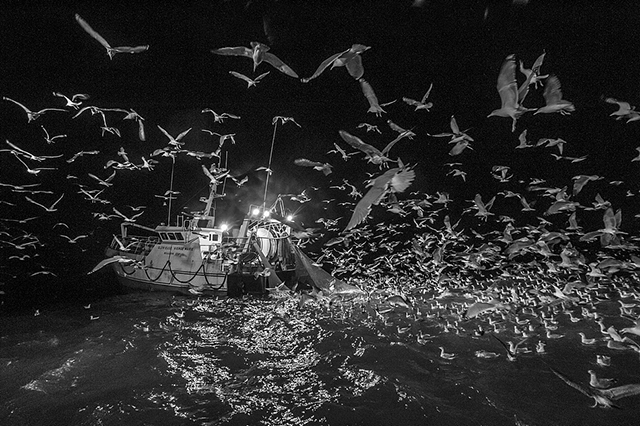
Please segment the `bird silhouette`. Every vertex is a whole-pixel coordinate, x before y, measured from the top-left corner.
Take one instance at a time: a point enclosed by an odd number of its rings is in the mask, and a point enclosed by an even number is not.
[[[364,75],[364,69],[362,63],[361,54],[371,47],[358,44],[353,44],[350,48],[342,52],[336,53],[321,63],[311,77],[301,79],[302,83],[306,83],[313,79],[317,78],[330,64],[332,69],[339,66],[345,66],[350,75],[355,79],[358,80]]]
[[[515,73],[516,68],[515,57],[512,53],[504,61],[499,74],[496,86],[501,99],[501,107],[491,112],[488,117],[496,116],[503,117],[509,117],[513,120],[512,131],[515,131],[516,123],[517,119],[524,113],[533,110],[524,107],[522,105],[527,94],[529,85],[536,72],[530,73],[526,81],[518,89]]]
[[[563,115],[567,115],[574,111],[575,111],[575,106],[569,101],[562,99],[561,85],[559,79],[555,76],[551,76],[546,80],[545,89],[543,94],[546,104],[545,106],[537,109],[534,114],[545,113],[553,113],[558,112]]]
[[[298,75],[292,69],[276,56],[269,52],[270,47],[262,43],[253,41],[255,42],[250,42],[251,48],[241,46],[237,47],[225,47],[211,50],[211,52],[218,55],[231,56],[241,56],[251,58],[253,61],[253,71],[264,61],[270,64],[281,72],[294,78],[298,78]]]
[[[359,138],[343,130],[339,130],[339,134],[345,142],[346,142],[351,146],[365,153],[368,160],[374,164],[379,165],[391,160],[384,156],[380,150],[371,145],[366,143]]]
[[[113,59],[116,53],[140,53],[145,51],[149,49],[149,45],[142,45],[133,47],[129,46],[125,46],[113,47],[98,33],[82,18],[81,18],[79,14],[75,14],[75,18],[78,23],[89,35],[95,39],[105,48],[110,59]]]
[[[357,204],[351,217],[349,222],[344,231],[348,231],[362,222],[367,217],[371,210],[371,206],[379,204],[386,195],[390,193],[400,193],[405,191],[411,184],[415,178],[415,171],[405,166],[400,162],[399,167],[394,168],[387,171],[383,174],[372,180],[370,189]]]
[[[266,77],[270,72],[266,72],[258,76],[254,79],[252,79],[248,77],[243,74],[233,71],[229,71],[230,74],[246,82],[247,84],[247,88],[254,87],[256,87],[262,78]]]

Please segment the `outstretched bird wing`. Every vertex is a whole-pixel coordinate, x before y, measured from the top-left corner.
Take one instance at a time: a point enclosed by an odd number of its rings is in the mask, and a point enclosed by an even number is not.
[[[252,58],[253,50],[246,47],[238,46],[240,47],[225,47],[216,49],[212,49],[211,52],[215,54],[227,56],[243,56],[247,57]]]
[[[112,49],[111,48],[110,44],[99,34],[94,30],[92,28],[83,18],[81,18],[79,14],[75,14],[75,19],[84,30],[95,39],[104,47],[108,50]]]
[[[518,101],[521,106],[528,93],[529,87],[533,80],[535,82],[536,77],[539,76],[539,71],[543,63],[546,52],[540,55],[536,60],[533,65],[525,81],[521,86],[518,91]]]
[[[299,166],[308,167],[321,167],[322,163],[317,162],[304,158],[299,158],[294,160],[294,164]]]
[[[600,391],[602,395],[610,399],[615,400],[630,396],[640,395],[640,384],[628,384]]]
[[[387,193],[392,192],[403,192],[411,184],[415,177],[415,172],[409,168],[399,167],[388,170],[373,181],[372,187],[357,204],[350,220],[345,230],[346,231],[358,225],[367,217],[371,210],[372,204],[378,204]]]
[[[402,168],[392,176],[390,184],[393,192],[397,193],[404,192],[411,184],[415,178],[415,171],[411,169],[406,168]]]
[[[349,49],[335,54],[331,56],[322,62],[313,74],[313,75],[307,78],[302,78],[302,82],[306,83],[315,78],[316,78],[328,67],[337,59],[341,56],[347,53]]]
[[[355,79],[358,80],[362,77],[364,73],[364,69],[362,63],[362,57],[358,54],[355,55],[345,63],[345,66],[350,75]]]
[[[550,76],[546,82],[544,91],[543,95],[546,103],[546,105],[554,105],[558,104],[562,100],[562,96],[561,87],[559,79],[555,76]]]
[[[551,371],[557,376],[561,379],[567,384],[585,395],[589,397],[594,397],[594,394],[587,388],[573,381],[568,377],[554,368],[550,367]]]
[[[382,152],[378,149],[369,144],[365,143],[359,138],[343,130],[340,130],[339,133],[343,140],[353,147],[365,153],[369,158],[373,158],[377,156],[383,157]]]
[[[253,84],[255,84],[255,81],[248,77],[243,74],[239,73],[235,71],[229,71],[229,73],[235,77],[245,81],[250,86]]]
[[[270,52],[266,52],[264,55],[263,60],[267,62],[283,73],[292,77],[298,78],[298,74],[292,70],[292,69],[276,56]]]
[[[518,103],[518,90],[515,75],[516,66],[515,61],[515,56],[512,54],[505,59],[500,71],[497,82],[497,89],[501,98],[502,108],[517,109]]]
[[[391,178],[390,175],[395,173],[399,169],[395,168],[388,171],[383,175],[377,178],[376,181],[382,183],[382,179],[387,180],[382,185],[374,183],[373,187],[369,190],[357,204],[348,224],[344,230],[347,231],[353,228],[366,219],[371,210],[371,206],[378,203],[388,190],[386,187],[388,182]]]

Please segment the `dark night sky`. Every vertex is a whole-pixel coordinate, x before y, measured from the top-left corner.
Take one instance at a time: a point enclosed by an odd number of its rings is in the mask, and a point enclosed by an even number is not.
[[[100,137],[98,121],[87,116],[76,119],[52,113],[28,125],[21,109],[7,102],[0,102],[0,137],[38,154],[64,153],[66,159],[80,149],[99,149],[101,154],[69,169],[63,164],[44,179],[28,175],[9,153],[1,153],[0,182],[19,183],[39,182],[58,193],[71,187],[65,173],[81,174],[85,184],[87,171],[107,177],[103,165],[123,146],[134,162],[167,144],[156,123],[175,135],[189,127],[195,128],[184,140],[188,149],[199,150],[216,147],[200,128],[236,134],[237,145],[229,147],[229,168],[239,176],[267,163],[275,115],[293,117],[303,128],[290,124],[279,127],[275,146],[273,192],[299,192],[313,184],[320,187],[316,197],[335,196],[327,188],[347,178],[362,189],[368,173],[380,173],[377,167],[354,158],[347,163],[327,152],[335,142],[347,147],[337,134],[342,128],[381,148],[396,135],[386,124],[387,118],[419,135],[412,141],[402,140],[392,153],[415,167],[417,178],[410,190],[430,193],[447,190],[464,208],[477,192],[487,199],[502,189],[523,191],[531,177],[545,178],[550,186],[570,186],[572,175],[597,173],[607,178],[594,184],[589,198],[598,192],[629,212],[625,224],[636,227],[636,197],[625,197],[626,189],[638,193],[637,163],[630,163],[640,142],[640,124],[613,120],[609,114],[617,108],[602,101],[603,96],[637,103],[640,91],[637,29],[640,23],[640,6],[635,2],[541,1],[425,1],[415,8],[410,1],[252,1],[132,2],[128,5],[69,3],[44,7],[25,2],[9,2],[0,8],[0,93],[35,109],[63,105],[51,92],[90,93],[89,106],[133,108],[145,118],[149,136],[146,142],[137,141],[135,123],[116,121],[124,135]],[[543,51],[547,54],[541,71],[559,76],[565,98],[575,103],[576,111],[571,116],[527,114],[512,134],[510,119],[486,117],[500,102],[495,83],[502,63],[509,53],[529,66]],[[307,85],[262,63],[253,75],[250,59],[212,55],[209,50],[229,46],[248,46],[251,41],[261,41],[302,77],[310,76],[324,59],[357,43],[372,47],[362,55],[366,78],[382,103],[398,99],[381,118],[367,112],[368,105],[359,86],[342,67],[327,71]],[[153,195],[168,189],[167,159],[152,173],[119,172],[108,196],[116,205],[145,204],[159,208],[157,215],[148,210],[147,221],[163,220],[165,213]],[[550,147],[516,151],[517,137],[526,128],[531,141],[544,137],[566,139],[565,156],[589,155],[586,161],[574,164],[553,160]],[[178,161],[185,178],[179,178],[177,189],[183,191],[183,202],[202,196],[207,183],[195,159]],[[472,150],[451,158],[446,140],[427,136],[449,130],[450,115],[475,139]],[[75,22],[77,12],[113,46],[149,44],[149,51],[137,55],[119,54],[110,61],[103,48]],[[18,203],[17,209],[2,208],[2,216],[15,218],[41,211],[4,189],[2,198]],[[314,170],[293,166],[293,159],[301,157],[334,164],[334,173],[326,177]],[[419,99],[433,82],[432,100],[432,112],[415,111],[400,100],[403,96]],[[488,174],[494,164],[511,166],[515,178],[505,187]],[[228,73],[231,69],[252,76],[272,71],[258,86],[251,89]],[[215,124],[210,116],[199,113],[204,108],[241,115],[242,120]],[[262,194],[259,173],[250,173],[251,180],[239,195],[248,203],[249,193]],[[55,133],[68,133],[68,140],[47,146],[38,123]],[[446,162],[460,161],[468,182],[447,175]],[[531,92],[524,105],[535,108],[543,105],[542,88]],[[60,208],[73,213],[82,200],[70,193]],[[383,136],[355,128],[362,121],[380,126]],[[304,219],[308,227],[322,212],[305,206]],[[351,214],[331,206],[329,217]],[[88,222],[75,228],[79,233],[97,225]],[[623,180],[625,184],[615,188],[609,180]]]

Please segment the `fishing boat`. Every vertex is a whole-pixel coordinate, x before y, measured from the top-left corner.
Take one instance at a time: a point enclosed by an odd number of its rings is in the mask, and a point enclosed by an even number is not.
[[[210,180],[208,198],[200,200],[207,204],[202,211],[189,215],[184,213],[177,215],[171,224],[169,214],[166,222],[154,227],[149,227],[127,220],[121,223],[119,235],[114,235],[113,240],[105,252],[106,258],[103,262],[111,264],[119,282],[125,287],[140,290],[163,291],[212,296],[235,296],[251,293],[264,293],[270,288],[294,279],[296,271],[296,252],[290,238],[291,228],[287,223],[283,202],[278,198],[273,206],[251,205],[239,227],[233,228],[222,222],[218,223],[216,216],[216,202],[226,195],[219,191],[229,173],[227,169],[212,165],[210,169],[201,166]],[[173,192],[170,188],[168,200],[170,212]]]

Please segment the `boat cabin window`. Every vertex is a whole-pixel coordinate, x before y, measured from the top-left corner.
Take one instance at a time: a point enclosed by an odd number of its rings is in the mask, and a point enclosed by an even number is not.
[[[175,233],[176,239],[182,241],[184,240],[182,233]]]
[[[160,236],[162,240],[167,240],[167,234],[165,233],[160,233]]]
[[[175,235],[172,233],[167,233],[167,235],[169,239],[170,240],[175,241],[176,239]]]
[[[209,234],[209,240],[212,241],[218,241],[218,234]]]

